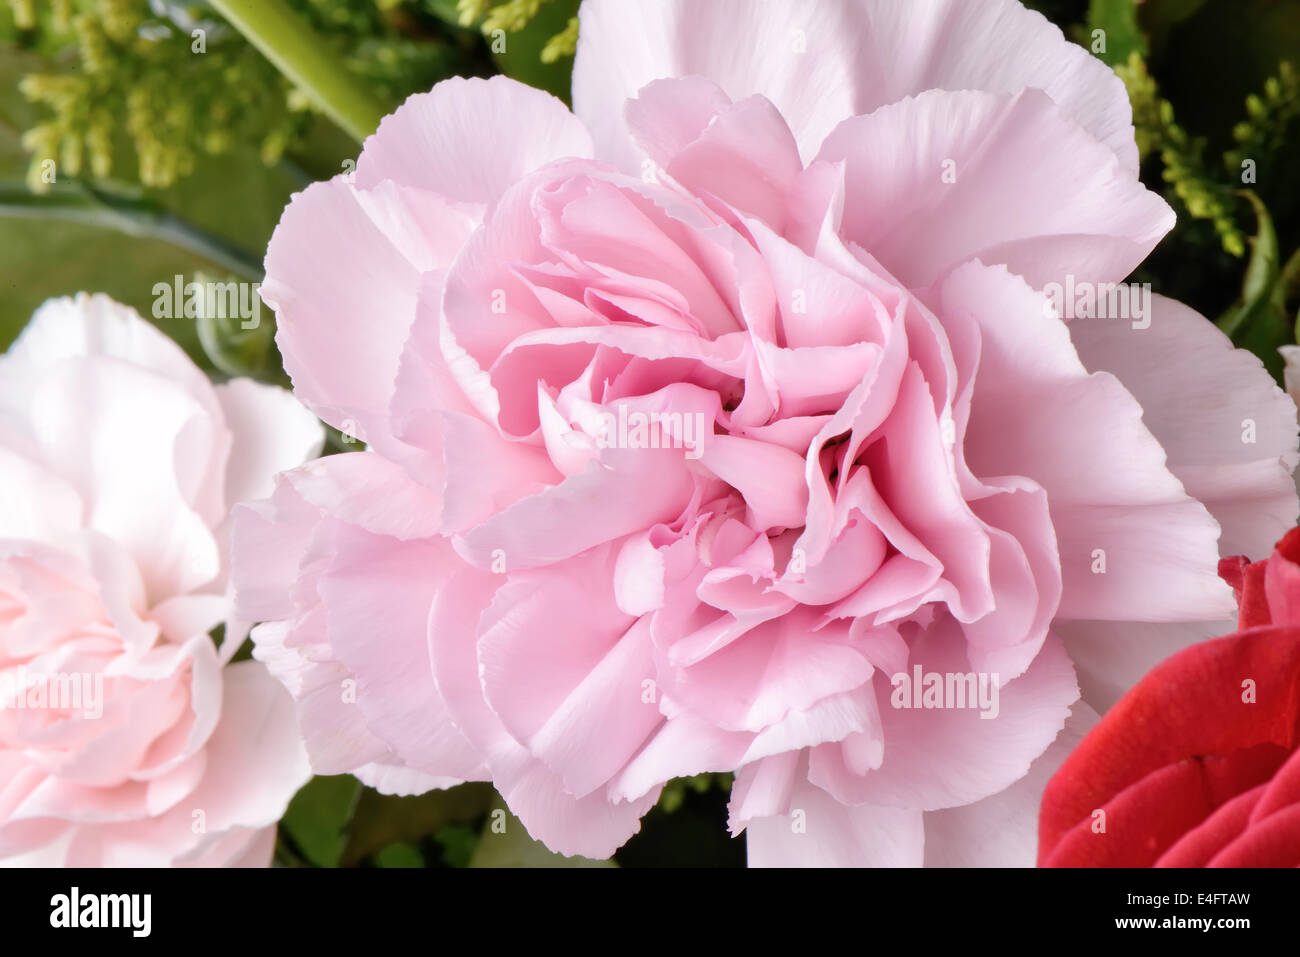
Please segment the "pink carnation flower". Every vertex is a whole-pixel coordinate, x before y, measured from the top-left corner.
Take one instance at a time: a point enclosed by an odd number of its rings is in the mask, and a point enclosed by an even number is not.
[[[0,362],[0,746],[0,866],[264,866],[270,863],[277,821],[310,772],[287,693],[256,661],[227,664],[249,629],[233,619],[227,567],[228,509],[238,498],[269,494],[274,474],[320,452],[320,424],[285,391],[239,379],[214,388],[177,345],[130,310],[101,295],[47,301]],[[208,632],[224,622],[227,634],[219,651]]]
[[[1173,224],[1173,211],[1139,183],[1129,104],[1119,79],[1040,16],[1010,1],[633,3],[590,0],[582,7],[572,113],[550,96],[506,79],[448,81],[407,101],[366,143],[355,172],[296,195],[269,246],[265,293],[279,313],[279,344],[299,396],[323,418],[369,445],[289,472],[269,501],[237,510],[235,582],[261,658],[291,689],[314,768],[402,792],[490,778],[533,835],[560,853],[606,857],[631,835],[667,779],[707,771],[736,771],[730,814],[754,864],[1032,864],[1041,786],[1092,717],[1170,649],[1220,630],[1234,599],[1215,572],[1220,553],[1262,553],[1295,519],[1296,410],[1259,365],[1191,309],[1156,296],[1144,317],[1063,319],[1092,284],[1121,282]]]

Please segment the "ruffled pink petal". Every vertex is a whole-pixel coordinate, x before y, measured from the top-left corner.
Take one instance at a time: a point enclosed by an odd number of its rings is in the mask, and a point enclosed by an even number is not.
[[[39,464],[39,456],[34,447],[23,449],[16,436],[4,436],[4,446],[0,448],[0,483],[8,492],[0,501],[0,537],[53,542],[65,540],[83,526],[83,502],[73,485]]]
[[[454,539],[457,551],[471,563],[488,569],[503,557],[508,569],[525,569],[562,561],[593,547],[660,523],[676,520],[691,498],[693,487],[682,449],[625,449],[611,448],[582,472],[554,486],[519,501]],[[649,463],[656,459],[664,463],[660,468]]]
[[[163,866],[207,860],[209,856],[249,863],[262,859],[266,838],[249,837],[252,832],[270,828],[281,817],[294,793],[311,777],[310,769],[294,726],[291,698],[258,662],[241,662],[225,668],[221,724],[208,741],[206,770],[197,788],[163,815],[99,827],[79,829],[68,850],[68,866],[120,867]]]
[[[1170,623],[1122,621],[1058,620],[1052,630],[1063,639],[1066,649],[1075,665],[1083,700],[1100,713],[1104,713],[1157,664],[1187,646],[1235,631],[1236,622],[1230,618],[1225,620]]]
[[[1148,191],[1113,153],[1076,123],[1039,89],[1014,95],[934,90],[843,122],[826,138],[817,159],[844,165],[845,189],[841,235],[867,250],[908,287],[926,287],[957,264],[977,257],[990,264],[1004,263],[1036,286],[1071,275],[1092,282],[1123,280],[1173,225],[1174,213],[1157,194]]]
[[[1084,702],[1076,702],[1063,730],[1043,754],[1036,758],[1024,776],[1004,790],[968,805],[925,813],[925,866],[932,867],[1034,867],[1037,854],[1037,824],[1040,804],[1047,782],[1082,738],[1098,720],[1097,714]]]
[[[574,110],[592,132],[598,154],[630,171],[639,168],[639,156],[620,113],[622,104],[655,79],[700,75],[718,84],[733,101],[759,92],[771,100],[791,124],[803,158],[811,159],[829,132],[842,120],[930,89],[1015,93],[1029,86],[1042,89],[1095,138],[1106,144],[1119,158],[1124,169],[1135,175],[1138,166],[1129,101],[1122,83],[1105,64],[1065,38],[1057,26],[1013,0],[973,3],[951,0],[921,5],[899,0],[854,3],[821,0],[791,5],[780,0],[719,0],[702,6],[681,0],[631,7],[613,0],[584,3],[573,81]]]
[[[634,801],[611,802],[600,790],[579,799],[565,789],[559,776],[534,757],[510,734],[484,698],[476,650],[478,624],[503,578],[471,567],[450,578],[440,589],[429,617],[429,644],[436,680],[455,725],[480,752],[489,765],[495,787],[532,836],[560,854],[606,858],[640,828],[640,818],[658,798],[658,787]]]
[[[463,783],[462,779],[431,775],[399,765],[380,763],[370,763],[354,769],[353,773],[363,784],[387,795],[409,796],[423,794],[431,790],[448,788]]]
[[[712,197],[734,210],[761,219],[778,232],[784,232],[790,198],[803,167],[793,135],[779,111],[764,96],[750,96],[733,105],[719,88],[700,77],[658,80],[646,86],[626,106],[626,117],[633,136],[655,165],[698,198]]]
[[[411,480],[399,466],[376,454],[368,452],[326,456],[282,476],[270,500],[240,504],[233,511],[232,516],[236,612],[246,621],[270,621],[291,618],[296,612],[291,591],[304,562],[313,531],[325,514],[365,530],[407,541],[436,534],[441,504],[433,491]]]
[[[324,432],[316,418],[285,390],[244,379],[236,379],[217,387],[216,392],[225,413],[225,421],[233,436],[231,454],[227,464],[225,488],[228,507],[245,500],[269,497],[274,489],[274,475],[297,466],[319,454],[324,440]]]
[[[393,393],[399,358],[416,309],[419,274],[396,243],[371,216],[356,187],[342,178],[311,185],[292,199],[270,241],[265,262],[266,278],[260,289],[263,298],[277,313],[276,341],[298,398],[329,424],[365,442],[385,428],[384,417]],[[323,234],[335,239],[324,246],[314,241]]]
[[[635,620],[620,610],[613,600],[612,580],[615,550],[602,547],[568,562],[510,576],[481,618],[478,651],[482,688],[487,701],[509,732],[535,756],[562,777],[566,790],[580,798],[605,783],[635,754],[645,739],[663,719],[657,706],[648,619]]]
[[[177,866],[207,868],[261,868],[271,866],[276,840],[276,828],[273,826],[259,829],[236,828],[226,832],[213,841],[204,844],[175,862]]]
[[[85,523],[125,547],[139,568],[152,601],[189,591],[213,580],[219,569],[218,545],[210,529],[220,514],[220,481],[229,437],[198,399],[161,375],[111,359],[68,358],[43,377],[29,401],[44,462],[73,482],[86,506]],[[91,440],[87,442],[86,422],[95,422]]]
[[[790,712],[806,710],[820,700],[858,688],[869,679],[873,669],[851,638],[847,623],[834,622],[812,631],[822,620],[814,608],[797,608],[789,613],[761,623],[702,660],[664,676],[664,689],[674,703],[670,717],[678,710],[705,718],[727,730],[757,732],[778,722]]]
[[[482,761],[451,723],[432,674],[425,634],[430,605],[439,582],[450,576],[462,563],[442,539],[403,542],[340,524],[333,533],[332,556],[317,583],[330,647],[355,680],[355,701],[338,700],[338,708],[357,707],[365,716],[367,728],[409,767],[437,777],[464,780],[483,777]]]
[[[916,702],[913,670],[920,665],[923,675],[972,675],[959,625],[948,617],[937,622],[912,642],[907,684],[878,681],[884,752],[880,767],[859,777],[850,773],[846,756],[832,748],[819,749],[812,754],[809,779],[844,801],[932,810],[965,805],[999,792],[1024,776],[1032,762],[1055,740],[1079,694],[1073,668],[1059,641],[1049,638],[1026,673],[998,688],[995,713],[989,692],[989,706],[930,708],[902,707]]]
[[[1249,351],[1233,348],[1229,339],[1208,320],[1183,304],[1159,295],[1150,297],[1149,325],[1120,319],[1072,319],[1069,333],[1084,364],[1091,370],[1113,373],[1136,398],[1143,409],[1143,422],[1166,450],[1169,470],[1184,484],[1188,494],[1203,502],[1222,527],[1219,554],[1264,557],[1286,530],[1294,526],[1299,509],[1292,474],[1298,462],[1296,414],[1294,404]]]
[[[787,812],[779,816],[759,817],[750,821],[745,830],[750,867],[914,867],[922,864],[925,838],[922,812],[916,809],[844,805],[805,779],[796,782],[789,799]]]
[[[223,669],[221,720],[206,743],[207,772],[189,799],[190,809],[204,809],[209,833],[237,827],[259,828],[272,825],[282,817],[290,799],[312,774],[295,727],[291,697],[260,663],[251,661],[232,664]]]
[[[459,203],[490,205],[510,186],[532,170],[559,158],[592,156],[591,140],[583,126],[556,97],[501,75],[488,79],[455,77],[438,83],[430,92],[415,95],[382,121],[376,133],[367,139],[355,173],[358,185],[367,190],[386,180],[423,189]]]
[[[959,267],[942,286],[942,313],[960,312],[976,318],[982,331],[979,371],[963,448],[966,461],[976,476],[1020,475],[1030,478],[1046,491],[1057,538],[1063,583],[1059,617],[1129,620],[1196,620],[1226,616],[1234,606],[1230,591],[1217,574],[1217,523],[1168,470],[1163,449],[1144,424],[1142,407],[1115,377],[1104,373],[1087,374],[1072,345],[1065,324],[1047,314],[1047,299],[1001,267],[988,267],[976,262]]]
[[[143,319],[134,310],[102,294],[79,293],[75,296],[48,300],[33,315],[28,324],[0,360],[0,405],[25,412],[29,398],[41,380],[62,361],[82,357],[103,357],[123,361],[155,373],[178,384],[214,416],[220,410],[211,382],[172,339]]]
[[[403,768],[398,758],[368,728],[365,713],[353,702],[356,679],[346,667],[331,658],[332,650],[325,646],[307,644],[309,638],[324,632],[323,613],[318,609],[301,623],[269,622],[256,626],[252,631],[255,659],[264,664],[271,675],[283,684],[295,701],[296,722],[314,772],[325,775],[357,772],[362,768],[388,762],[384,766]]]

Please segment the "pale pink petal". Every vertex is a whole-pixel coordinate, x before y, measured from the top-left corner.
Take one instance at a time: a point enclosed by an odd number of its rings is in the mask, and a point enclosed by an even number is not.
[[[842,120],[930,89],[1015,93],[1028,86],[1043,89],[1077,122],[1112,149],[1128,172],[1137,173],[1130,104],[1122,83],[1105,64],[1063,37],[1059,28],[1014,0],[971,3],[960,0],[874,0],[859,4],[831,0],[794,4],[778,0],[712,0],[707,5],[678,0],[632,5],[611,0],[588,0],[581,9],[581,27],[573,81],[575,111],[593,132],[599,156],[636,170],[640,160],[619,111],[622,103],[656,78],[701,75],[718,84],[733,101],[759,92],[771,100],[791,124],[803,158],[811,159],[828,133]]]
[[[353,773],[363,784],[376,790],[383,794],[405,796],[424,794],[429,791],[444,789],[463,783],[463,779],[432,775],[397,765],[377,763],[372,763],[355,768]]]
[[[1037,857],[1037,828],[1039,808],[1046,783],[1099,718],[1093,709],[1081,701],[1074,705],[1064,728],[1048,749],[1031,764],[1028,773],[1005,790],[965,806],[925,813],[925,866],[930,867],[1034,867]]]
[[[30,400],[44,462],[72,481],[86,504],[86,524],[116,541],[130,553],[142,574],[151,600],[158,600],[209,583],[219,571],[218,546],[208,524],[215,516],[202,514],[197,499],[203,492],[187,480],[191,472],[209,482],[212,468],[223,468],[227,437],[197,399],[163,376],[116,360],[66,359],[43,378]],[[204,438],[192,445],[186,435]],[[86,422],[96,423],[88,434]]]
[[[856,779],[845,775],[833,751],[822,748],[812,756],[809,778],[844,801],[931,810],[963,805],[994,794],[1018,780],[1058,734],[1079,694],[1072,666],[1059,641],[1049,638],[1027,672],[997,689],[997,700],[992,699],[993,675],[985,675],[988,705],[938,708],[915,707],[921,697],[910,670],[907,683],[878,682],[884,750],[881,766]],[[912,643],[909,667],[940,676],[973,674],[958,625],[950,619],[934,624]],[[980,675],[975,675],[978,695]]]
[[[297,466],[319,454],[324,440],[324,432],[318,421],[286,390],[245,379],[236,379],[217,387],[217,395],[222,405],[227,426],[233,434],[232,450],[227,465],[225,488],[228,507],[245,500],[268,497],[273,491],[275,474]]]
[[[777,445],[730,435],[712,436],[699,461],[716,476],[738,490],[744,496],[751,515],[748,525],[757,530],[801,527],[807,509],[808,493],[804,480],[805,460],[800,456]]]
[[[273,825],[284,813],[290,799],[312,774],[295,727],[291,697],[258,661],[234,663],[223,670],[222,720],[207,741],[207,773],[188,800],[188,818],[194,810],[204,810],[208,831],[223,831],[234,827],[257,828]]]
[[[841,804],[824,791],[803,780],[795,784],[786,814],[752,819],[745,830],[750,867],[915,867],[921,865],[924,851],[923,815],[920,810],[862,805],[854,807]]]
[[[498,431],[476,417],[454,412],[429,414],[439,422],[443,462],[445,468],[442,527],[448,533],[462,532],[490,519],[496,514],[524,498],[542,493],[562,479],[543,448],[519,442],[503,441]]]
[[[420,275],[362,204],[358,190],[343,178],[311,185],[289,203],[269,244],[265,262],[266,278],[259,292],[277,314],[276,341],[298,398],[329,424],[363,441],[384,430],[383,418],[393,393],[399,358],[415,313]],[[324,234],[335,238],[323,247],[313,240]]]
[[[657,706],[648,620],[634,620],[614,604],[612,582],[615,550],[602,547],[565,563],[510,576],[481,618],[478,654],[483,694],[508,731],[533,754],[560,776],[567,791],[578,797],[586,796],[611,778],[636,752],[646,738],[663,719]]]
[[[609,857],[640,829],[640,819],[653,807],[659,796],[658,788],[638,800],[622,803],[610,803],[599,791],[578,799],[565,791],[556,776],[539,761],[525,758],[520,751],[494,767],[494,783],[511,810],[525,825],[530,835],[546,844],[551,850],[564,855],[603,859]]]
[[[509,569],[525,569],[564,560],[595,546],[656,524],[676,520],[690,499],[693,488],[682,450],[607,449],[600,462],[592,462],[584,471],[552,487],[521,500],[455,538],[456,549],[470,562],[488,569],[500,555]],[[655,458],[665,464],[660,468],[648,466]]]
[[[244,866],[265,865],[266,836],[250,837],[253,832],[273,828],[294,794],[312,775],[294,726],[291,698],[258,662],[240,662],[225,669],[221,723],[208,742],[205,774],[194,791],[163,815],[80,831],[68,855],[73,866],[129,867],[208,863],[224,858],[228,867],[241,860]]]
[[[383,180],[418,187],[462,203],[490,205],[521,176],[557,158],[591,156],[591,139],[582,125],[557,98],[501,75],[488,79],[455,77],[438,83],[430,92],[410,97],[403,106],[382,121],[377,132],[367,140],[355,174],[361,187],[370,189]]]
[[[402,541],[341,525],[333,534],[333,555],[318,582],[329,644],[337,658],[355,679],[355,706],[365,715],[367,728],[401,758],[404,765],[436,777],[466,779],[482,777],[481,760],[451,724],[434,680],[428,654],[426,628],[430,605],[439,582],[450,576],[462,564],[444,540]],[[376,634],[385,636],[380,643],[373,640]]]
[[[763,96],[751,96],[733,105],[719,88],[700,77],[657,81],[646,86],[626,107],[627,122],[639,146],[670,177],[699,197],[712,197],[745,214],[758,217],[778,232],[784,232],[789,198],[802,167],[795,141],[781,113]]]
[[[43,378],[63,361],[83,357],[103,357],[124,361],[174,381],[211,413],[216,414],[219,408],[211,383],[174,340],[130,308],[102,294],[79,293],[75,296],[48,300],[33,315],[31,320],[0,360],[0,403],[5,409],[26,411],[28,398]]]
[[[232,512],[236,612],[246,621],[264,621],[287,618],[295,612],[290,590],[299,573],[313,529],[325,514],[372,532],[406,540],[435,534],[439,523],[439,500],[430,489],[411,480],[401,468],[375,453],[361,452],[326,456],[282,476],[270,500],[240,504]]]
[[[64,539],[83,525],[83,504],[80,496],[71,484],[40,465],[38,452],[15,451],[18,436],[5,436],[5,446],[0,449],[0,483],[8,493],[0,499],[0,536],[16,539],[31,539],[54,542]]]
[[[324,630],[323,614],[318,610],[295,630],[287,622],[268,622],[253,628],[254,657],[265,665],[272,676],[284,685],[295,701],[296,721],[313,770],[323,775],[349,773],[378,762],[398,762],[386,745],[369,730],[364,712],[356,705],[356,680],[347,668],[323,655],[319,646],[311,649],[311,658],[298,648],[304,636]]]
[[[1075,666],[1083,700],[1095,710],[1104,713],[1158,663],[1189,645],[1235,631],[1235,620],[1229,620],[1173,623],[1134,621],[1093,621],[1083,620],[1057,621],[1052,628],[1062,639]]]
[[[730,731],[759,731],[779,721],[790,712],[806,710],[820,700],[855,689],[869,678],[873,669],[850,636],[846,623],[835,622],[812,632],[821,617],[811,609],[797,608],[789,614],[764,622],[701,661],[664,678],[663,687],[674,703],[670,718],[679,709],[705,718]]]
[[[658,798],[658,787],[634,801],[612,803],[599,791],[578,799],[565,790],[559,777],[513,738],[485,700],[479,678],[476,651],[477,624],[501,581],[499,576],[468,568],[449,579],[439,591],[429,618],[430,653],[439,690],[448,706],[453,722],[488,761],[495,787],[534,837],[559,853],[605,859],[639,829],[641,817]]]
[[[688,777],[720,768],[733,768],[739,765],[754,737],[750,732],[726,731],[707,721],[686,714],[664,722],[611,784],[608,793],[612,800],[635,799],[658,789],[665,782],[676,777]]]
[[[1148,191],[1108,148],[1070,120],[1042,91],[1031,90],[1015,95],[935,90],[842,123],[825,141],[817,158],[844,164],[845,188],[841,235],[867,250],[908,287],[926,287],[958,263],[977,257],[990,264],[1005,263],[1036,286],[1069,274],[1088,281],[1122,281],[1173,225],[1174,213],[1157,194]]]
[[[1060,617],[1166,620],[1190,620],[1223,616],[1232,608],[1232,597],[1217,573],[1217,523],[1168,470],[1163,449],[1143,423],[1143,408],[1113,375],[1086,372],[1072,345],[1065,324],[1048,313],[1048,300],[1002,267],[987,267],[975,262],[956,269],[942,286],[942,310],[974,316],[983,331],[979,371],[963,448],[967,464],[977,476],[1021,475],[1030,478],[1046,491],[1058,542],[1063,588]]]
[[[786,813],[801,773],[806,774],[806,758],[798,751],[788,751],[747,764],[736,773],[732,788],[728,811],[728,826],[733,836],[738,835],[754,818],[777,817]]]
[[[259,829],[236,828],[223,833],[215,839],[203,844],[177,861],[177,866],[211,868],[217,867],[236,868],[261,868],[270,866],[273,858],[276,838],[276,828],[272,826]]]
[[[1178,302],[1159,295],[1149,297],[1150,312],[1144,319],[1078,318],[1069,322],[1069,333],[1086,367],[1114,374],[1142,405],[1144,423],[1166,449],[1169,469],[1180,479],[1189,494],[1204,503],[1223,528],[1218,553],[1263,558],[1300,514],[1292,474],[1300,457],[1297,453],[1297,424],[1294,404],[1276,384],[1256,357],[1244,349],[1233,349],[1230,340],[1207,319]]]

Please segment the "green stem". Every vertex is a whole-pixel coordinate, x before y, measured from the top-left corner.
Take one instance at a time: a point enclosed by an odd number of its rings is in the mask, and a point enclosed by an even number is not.
[[[359,142],[375,131],[385,111],[358,80],[349,74],[307,22],[280,0],[211,0],[211,5],[337,124]]]
[[[0,182],[0,216],[65,220],[119,231],[128,235],[162,240],[199,256],[239,277],[255,281],[262,279],[262,265],[255,256],[217,236],[203,230],[145,200],[117,196],[82,183],[62,185],[40,195],[32,193],[24,184]]]

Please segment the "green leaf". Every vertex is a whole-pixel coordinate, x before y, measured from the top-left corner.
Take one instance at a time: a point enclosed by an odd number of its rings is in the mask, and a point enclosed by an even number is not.
[[[1272,294],[1279,275],[1279,252],[1277,235],[1267,208],[1253,191],[1241,191],[1251,204],[1257,217],[1257,235],[1251,240],[1252,255],[1244,276],[1243,287],[1243,299],[1250,301]]]
[[[441,860],[446,867],[467,867],[479,840],[478,830],[464,824],[450,824],[438,830],[434,837],[441,848]]]
[[[422,0],[422,7],[433,16],[452,26],[460,26],[460,21],[457,0]]]
[[[240,147],[221,157],[203,157],[194,175],[161,193],[114,188],[100,182],[92,195],[85,185],[61,177],[44,196],[34,196],[23,181],[30,160],[21,144],[21,131],[39,121],[40,106],[26,102],[17,89],[21,75],[51,69],[50,61],[24,50],[6,50],[0,61],[0,180],[11,185],[0,190],[0,247],[5,250],[0,315],[0,348],[7,348],[43,300],[82,291],[103,293],[134,308],[180,345],[200,368],[211,370],[192,318],[153,319],[153,286],[206,269],[261,279],[260,257],[290,193],[304,185],[283,164],[267,168],[251,149]],[[356,149],[330,122],[318,117],[311,129],[330,134],[312,139],[311,146],[327,173],[337,172],[342,154],[329,155],[330,148]],[[224,251],[247,250],[239,265],[214,258],[222,244]],[[192,229],[169,229],[183,219]],[[238,186],[235,195],[215,183]]]
[[[468,865],[475,868],[498,867],[614,868],[618,866],[613,860],[595,860],[578,856],[568,857],[552,852],[542,843],[531,838],[521,822],[510,813],[498,796],[493,803],[477,847]]]
[[[705,772],[691,777],[670,779],[664,787],[657,806],[665,812],[671,814],[680,808],[685,800],[688,790],[701,795],[715,786],[727,791],[731,789],[733,777],[730,773],[719,773]]]
[[[209,0],[213,7],[338,125],[360,142],[375,131],[385,111],[362,81],[340,68],[335,55],[305,20],[281,0]]]
[[[320,867],[337,867],[347,839],[347,829],[353,815],[361,789],[359,782],[350,775],[316,776],[296,794],[281,822],[281,827],[296,848],[310,863]]]
[[[1257,234],[1250,240],[1251,256],[1244,274],[1241,301],[1218,320],[1219,328],[1234,339],[1244,334],[1255,321],[1267,314],[1279,271],[1279,257],[1277,236],[1268,212],[1262,201],[1252,191],[1241,191],[1241,195],[1248,199],[1254,209],[1257,221]]]
[[[1251,240],[1251,256],[1244,274],[1241,300],[1217,320],[1217,325],[1239,346],[1256,354],[1275,378],[1281,379],[1282,361],[1277,351],[1278,347],[1291,341],[1293,325],[1288,319],[1283,308],[1285,292],[1278,280],[1281,274],[1277,234],[1268,211],[1263,202],[1251,191],[1241,191],[1254,208],[1257,220],[1257,233]]]
[[[1137,0],[1091,0],[1088,11],[1088,35],[1080,39],[1084,46],[1109,65],[1125,63],[1134,51],[1144,58],[1148,52],[1147,40],[1139,25]],[[1104,50],[1098,48],[1104,40]]]
[[[486,812],[495,793],[489,784],[472,781],[450,789],[434,791],[419,796],[401,796],[383,795],[369,788],[363,790],[353,817],[348,840],[340,859],[340,866],[354,866],[389,845],[396,843],[415,843],[427,836],[433,835],[448,824],[475,822]]]
[[[407,843],[394,843],[382,849],[374,855],[374,862],[376,866],[384,868],[424,868],[424,861],[423,857],[417,848]]]
[[[1280,272],[1275,294],[1275,300],[1279,308],[1285,311],[1287,304],[1293,297],[1300,298],[1300,272],[1300,248],[1297,248]],[[1295,340],[1300,343],[1300,308],[1297,308],[1295,327]]]
[[[120,231],[128,236],[158,238],[198,255],[235,274],[250,279],[260,279],[261,268],[255,257],[220,238],[195,227],[143,197],[115,194],[79,181],[69,181],[52,188],[47,193],[35,194],[23,184],[0,182],[0,216],[16,218],[56,219]]]
[[[1148,36],[1153,49],[1161,48],[1169,32],[1180,23],[1194,16],[1208,0],[1144,0],[1139,9],[1140,22]]]
[[[529,85],[545,90],[569,103],[573,60],[572,56],[562,56],[550,63],[543,62],[542,53],[552,38],[566,30],[571,18],[577,15],[579,0],[552,0],[542,5],[536,15],[520,30],[486,38],[498,66],[504,74]]]

